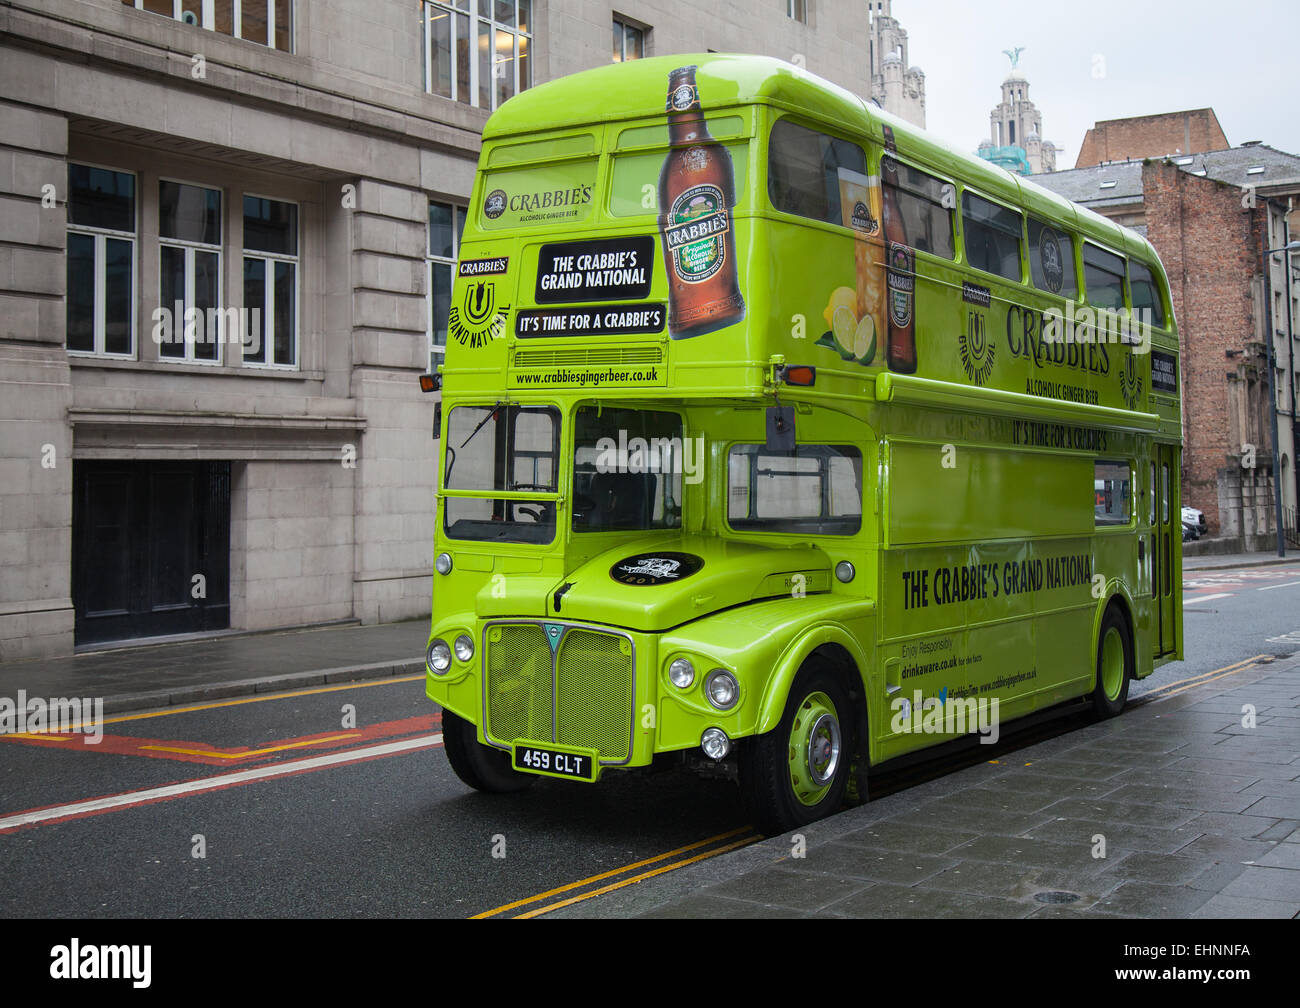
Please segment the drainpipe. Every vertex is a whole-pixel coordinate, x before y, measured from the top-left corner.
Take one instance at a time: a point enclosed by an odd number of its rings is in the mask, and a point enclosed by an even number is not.
[[[1263,202],[1264,211],[1261,245],[1263,276],[1263,294],[1265,302],[1265,328],[1270,404],[1270,413],[1272,420],[1273,463],[1275,507],[1275,522],[1277,555],[1284,558],[1286,554],[1283,524],[1278,418],[1274,353],[1274,336],[1271,307],[1272,300],[1271,273],[1269,258],[1269,220],[1272,201],[1266,198]],[[1289,255],[1283,251],[1285,265],[1289,271]]]

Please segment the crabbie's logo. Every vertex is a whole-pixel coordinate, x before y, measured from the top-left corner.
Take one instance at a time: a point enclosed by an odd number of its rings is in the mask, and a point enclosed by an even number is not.
[[[667,111],[684,111],[699,103],[697,87],[683,83],[671,92],[667,106]]]
[[[853,228],[868,234],[875,234],[879,229],[879,224],[872,216],[865,202],[859,200],[854,203],[851,215],[851,223]]]
[[[461,261],[458,267],[458,277],[469,277],[504,274],[508,271],[509,257],[501,257],[470,259]]]
[[[497,304],[494,283],[481,281],[464,285],[462,299],[450,309],[448,323],[448,335],[462,346],[478,348],[486,345],[489,340],[499,338],[504,330],[510,306]]]
[[[486,198],[484,204],[484,215],[492,220],[499,218],[506,209],[507,195],[504,190],[498,189],[490,193]]]
[[[619,561],[610,568],[610,577],[618,583],[636,586],[651,586],[679,581],[699,571],[703,565],[703,559],[692,554],[676,552],[641,553]]]

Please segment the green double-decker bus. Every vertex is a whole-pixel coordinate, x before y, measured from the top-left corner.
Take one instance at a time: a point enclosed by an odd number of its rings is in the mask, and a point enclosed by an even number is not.
[[[1124,709],[1130,681],[1181,655],[1178,338],[1159,257],[1144,238],[999,168],[965,154],[806,71],[767,57],[704,54],[639,60],[581,73],[522,92],[489,119],[460,252],[440,383],[440,473],[427,696],[442,707],[445,750],[458,777],[480,791],[516,791],[545,776],[595,784],[603,774],[668,762],[737,779],[760,830],[776,834],[866,796],[867,771],[925,747],[967,736],[993,741],[1006,721],[1079,699],[1109,717]]]

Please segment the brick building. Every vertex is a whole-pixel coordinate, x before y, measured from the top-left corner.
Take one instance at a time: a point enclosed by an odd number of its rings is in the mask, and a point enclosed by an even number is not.
[[[1228,183],[1187,173],[1169,160],[1145,164],[1142,173],[1147,216],[1147,236],[1159,252],[1170,279],[1171,297],[1180,328],[1184,412],[1183,499],[1206,513],[1212,535],[1263,537],[1268,547],[1275,530],[1271,414],[1269,403],[1267,338],[1261,292],[1261,242],[1266,224],[1270,226],[1270,248],[1285,244],[1285,228],[1280,210],[1263,205],[1244,209],[1241,189]],[[1284,310],[1273,321],[1277,362],[1280,462],[1284,507],[1296,507],[1295,410],[1297,378]]]
[[[1272,339],[1278,415],[1280,479],[1286,522],[1294,529],[1299,488],[1295,460],[1300,439],[1295,408],[1300,392],[1300,257],[1271,256],[1266,274],[1262,262],[1262,236],[1267,226],[1270,248],[1281,248],[1292,238],[1300,207],[1300,157],[1255,142],[1228,149],[1098,165],[1036,177],[1038,183],[1144,234],[1156,248],[1167,271],[1182,347],[1184,438],[1182,489],[1183,502],[1204,511],[1212,536],[1242,537],[1245,545],[1271,549],[1276,537],[1272,427],[1268,379],[1268,339]],[[1271,305],[1272,333],[1266,330],[1265,297]],[[1287,297],[1292,303],[1288,330]]]
[[[1099,122],[1086,132],[1074,168],[1079,168],[1113,162],[1178,154],[1185,155],[1208,151],[1222,151],[1230,146],[1213,110],[1209,108],[1104,121]]]
[[[415,617],[430,612],[434,484],[433,405],[416,384],[444,342],[452,271],[484,123],[495,106],[528,86],[614,60],[707,49],[761,53],[791,60],[860,94],[871,90],[862,46],[870,31],[866,5],[744,0],[717,8],[653,0],[387,0],[23,0],[0,8],[0,659],[68,653],[76,644],[165,634]]]

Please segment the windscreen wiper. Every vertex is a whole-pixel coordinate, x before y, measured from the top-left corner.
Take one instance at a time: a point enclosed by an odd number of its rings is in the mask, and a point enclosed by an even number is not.
[[[478,424],[457,449],[451,449],[451,458],[449,462],[444,481],[449,487],[451,471],[456,459],[456,452],[464,447],[487,423],[495,418],[503,405],[507,404],[503,401],[498,401],[490,413]]]

